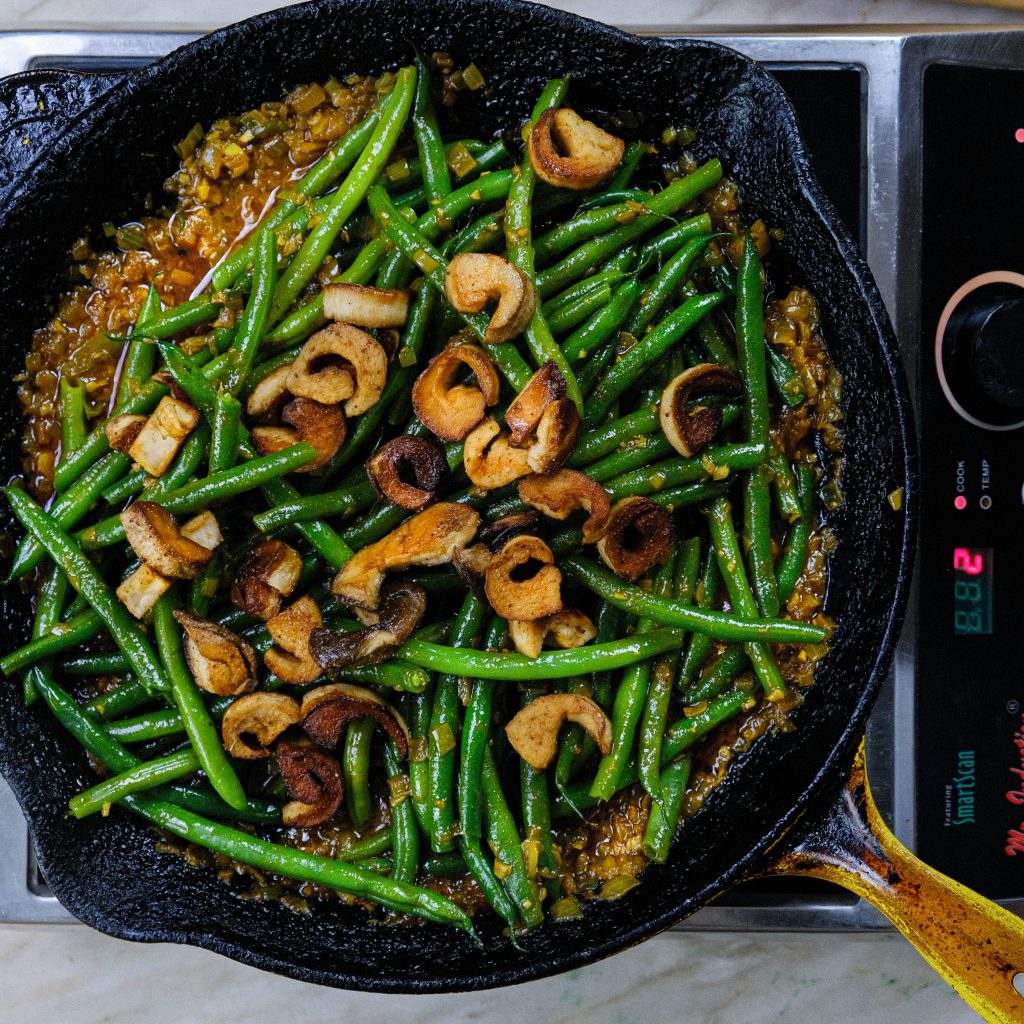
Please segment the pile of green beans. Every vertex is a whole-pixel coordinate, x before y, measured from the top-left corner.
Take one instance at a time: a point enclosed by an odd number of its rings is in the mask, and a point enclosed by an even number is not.
[[[423,884],[432,877],[471,877],[516,944],[564,895],[562,827],[632,787],[646,810],[641,848],[648,859],[665,862],[684,817],[698,743],[760,702],[789,700],[784,651],[802,646],[821,655],[828,630],[793,608],[818,520],[814,458],[779,446],[779,417],[804,398],[800,373],[765,340],[765,268],[747,233],[735,273],[713,263],[717,242],[706,194],[724,174],[716,159],[659,183],[661,161],[642,140],[629,140],[620,163],[598,187],[580,191],[549,185],[527,153],[501,142],[443,138],[427,63],[418,52],[368,114],[289,186],[245,240],[216,264],[207,291],[166,310],[152,286],[126,344],[112,413],[148,416],[169,393],[192,404],[200,419],[157,480],[108,444],[103,422],[90,425],[84,386],[61,379],[61,452],[48,509],[12,484],[3,493],[24,529],[8,579],[39,573],[36,613],[30,640],[0,658],[2,675],[21,678],[26,702],[40,699],[109,775],[70,798],[69,812],[79,818],[120,806],[168,832],[271,874],[334,889],[476,935],[462,906]],[[396,436],[431,438],[411,410],[410,390],[423,368],[456,335],[481,345],[491,314],[455,312],[444,290],[449,261],[472,251],[502,255],[532,283],[537,301],[520,338],[485,347],[502,377],[499,414],[542,366],[554,365],[579,413],[581,432],[564,465],[603,486],[611,503],[642,497],[667,511],[676,529],[673,548],[638,579],[626,579],[584,544],[580,521],[536,525],[561,570],[563,600],[593,620],[593,640],[531,657],[513,650],[512,626],[450,566],[419,565],[401,574],[428,594],[428,609],[417,630],[381,662],[337,670],[334,681],[366,688],[401,718],[408,751],[370,715],[347,722],[333,751],[343,792],[339,810],[359,838],[331,858],[278,841],[287,786],[275,762],[234,757],[220,730],[238,694],[213,694],[192,670],[190,613],[252,645],[257,690],[302,696],[327,678],[292,687],[264,667],[274,631],[232,603],[236,567],[258,541],[277,537],[296,548],[303,565],[292,599],[312,598],[330,629],[360,629],[329,587],[335,571],[414,514],[382,500],[359,464]],[[319,452],[305,439],[261,455],[246,404],[261,381],[294,361],[307,338],[326,323],[322,285],[330,262],[338,283],[410,289],[410,307],[376,404],[347,423],[347,438],[323,467],[304,473]],[[177,517],[212,511],[224,538],[200,573],[167,587],[140,622],[119,598],[118,586],[140,567],[118,508],[142,498]],[[693,396],[721,413],[717,436],[698,452],[682,454],[663,429],[657,400],[674,377],[708,360],[739,376],[733,395]],[[610,747],[577,722],[561,730],[546,768],[520,757],[504,727],[517,712],[554,693],[585,699],[608,724]],[[434,497],[476,508],[482,524],[528,511],[513,484],[487,492],[473,487],[458,440],[444,445],[445,470]],[[213,346],[192,356],[179,344],[185,333],[220,316],[227,288],[242,302],[233,328],[213,330]],[[570,80],[554,79],[543,89],[524,132],[568,101]],[[97,681],[88,700],[70,696]]]

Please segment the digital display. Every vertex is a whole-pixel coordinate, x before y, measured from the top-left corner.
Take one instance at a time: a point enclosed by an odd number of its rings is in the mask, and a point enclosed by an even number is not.
[[[992,635],[993,549],[957,547],[953,551],[954,589],[954,633],[959,636],[980,635]]]

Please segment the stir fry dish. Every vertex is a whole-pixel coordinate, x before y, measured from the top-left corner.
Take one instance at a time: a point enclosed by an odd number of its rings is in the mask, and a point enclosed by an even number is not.
[[[189,132],[178,147],[177,206],[82,238],[71,255],[76,281],[35,338],[19,383],[27,420],[25,481],[3,493],[24,529],[8,578],[36,592],[34,635],[0,665],[88,751],[98,780],[69,802],[74,817],[130,812],[157,826],[162,844],[249,891],[305,909],[343,899],[399,922],[423,918],[474,933],[473,916],[492,910],[514,941],[545,920],[579,916],[588,897],[617,898],[642,881],[646,864],[665,861],[733,760],[769,729],[785,729],[826,648],[831,623],[822,613],[830,535],[817,506],[838,503],[841,380],[824,353],[814,298],[800,287],[776,290],[762,263],[780,233],[742,219],[739,190],[716,159],[694,160],[692,130],[668,126],[655,141],[623,139],[613,119],[578,113],[569,79],[549,80],[528,122],[488,142],[442,134],[444,109],[487,84],[478,68],[417,55],[414,64],[383,76],[300,86],[282,100]]]

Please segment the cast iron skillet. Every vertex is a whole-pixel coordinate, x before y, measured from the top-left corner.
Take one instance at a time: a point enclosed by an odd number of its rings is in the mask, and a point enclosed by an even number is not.
[[[541,927],[514,950],[490,921],[482,922],[483,950],[453,931],[434,926],[391,928],[369,922],[362,911],[342,908],[304,918],[275,903],[241,902],[211,874],[156,852],[148,827],[121,813],[74,822],[65,814],[68,798],[92,779],[84,755],[42,708],[23,709],[17,685],[2,688],[0,764],[31,824],[42,868],[61,903],[82,920],[117,937],[198,944],[258,967],[337,987],[404,992],[460,990],[514,983],[578,967],[644,939],[693,911],[735,882],[770,870],[839,875],[893,898],[924,877],[894,848],[868,835],[861,821],[868,799],[863,778],[845,788],[864,723],[889,664],[908,593],[917,501],[912,420],[895,340],[869,272],[810,170],[792,110],[775,82],[753,62],[716,44],[639,39],[583,19],[510,0],[325,0],[266,14],[213,34],[134,74],[92,79],[57,72],[15,76],[0,92],[8,128],[0,169],[1,329],[9,374],[19,371],[32,330],[46,320],[49,299],[64,286],[65,253],[83,228],[135,212],[173,167],[172,146],[196,121],[246,109],[293,84],[351,71],[378,72],[408,60],[410,41],[483,68],[489,88],[459,99],[452,129],[482,136],[524,120],[546,77],[572,73],[574,102],[592,111],[630,115],[651,126],[689,124],[696,128],[698,157],[719,156],[743,188],[746,213],[783,228],[782,257],[791,281],[805,283],[820,301],[830,353],[845,377],[845,505],[829,518],[837,538],[826,610],[839,622],[831,647],[790,733],[767,735],[738,761],[700,814],[686,823],[667,865],[648,869],[641,885],[617,902],[588,903],[583,919]],[[4,375],[1,414],[7,435],[0,451],[4,479],[18,472],[21,423],[10,375]],[[995,978],[1016,999],[1004,976],[1024,964],[1024,943],[999,964],[978,957],[974,989]],[[29,634],[29,598],[9,587],[3,608],[14,642]],[[903,900],[898,912],[927,928],[930,917],[921,901]],[[822,867],[826,861],[853,863],[865,855],[874,869]],[[884,497],[898,487],[904,488],[903,510],[894,513]],[[928,942],[941,945],[942,931],[932,925]]]

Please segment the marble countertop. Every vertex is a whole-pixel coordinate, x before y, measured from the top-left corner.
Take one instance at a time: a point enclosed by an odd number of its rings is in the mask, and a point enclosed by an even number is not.
[[[511,993],[517,1019],[544,1024],[638,1024],[682,1020],[712,1024],[813,1024],[868,1024],[898,1019],[907,1024],[961,1024],[978,1019],[898,935],[685,933],[666,935],[588,968],[505,991],[453,996],[403,997],[342,993],[268,975],[200,950],[167,945],[144,946],[111,939],[81,926],[0,926],[0,1019],[11,1024],[95,1024],[177,1019],[194,1024],[277,1021],[375,1024],[400,1018],[407,1024],[432,1021],[442,1013],[455,1024],[509,1020]],[[551,5],[628,26],[720,24],[1022,23],[1024,14],[930,0],[671,0],[566,0]],[[267,0],[109,0],[5,0],[0,7],[0,29],[129,27],[212,28],[281,4]]]

